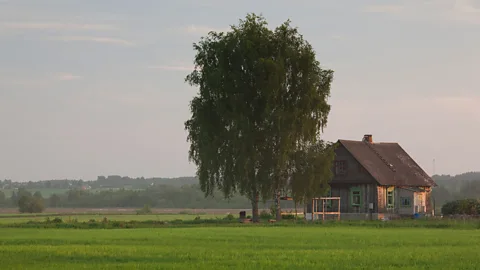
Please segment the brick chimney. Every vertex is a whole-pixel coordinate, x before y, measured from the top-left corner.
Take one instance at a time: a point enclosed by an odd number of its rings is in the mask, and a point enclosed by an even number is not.
[[[373,136],[370,134],[366,134],[365,136],[364,134],[363,141],[370,143],[373,143]]]

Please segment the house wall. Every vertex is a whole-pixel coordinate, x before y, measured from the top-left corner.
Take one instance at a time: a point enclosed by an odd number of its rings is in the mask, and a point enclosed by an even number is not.
[[[415,192],[414,197],[415,197],[414,204],[414,211],[417,213],[425,213],[427,212],[426,205],[426,192]]]
[[[397,188],[396,190],[395,207],[397,211],[396,212],[401,215],[413,215],[414,213],[414,195],[415,193],[413,191],[401,188]],[[402,206],[402,198],[409,198],[410,200],[410,206]]]
[[[387,187],[385,186],[377,186],[377,196],[376,200],[377,204],[377,212],[380,213],[385,213],[387,212],[386,203]]]
[[[331,184],[331,197],[340,197],[340,203],[341,207],[340,209],[341,213],[369,213],[369,203],[373,203],[374,208],[371,212],[377,212],[377,206],[376,202],[377,194],[377,188],[375,184],[359,184],[355,185],[351,184]],[[351,188],[359,188],[361,195],[361,205],[357,207],[352,205]]]
[[[344,146],[341,145],[335,149],[335,161],[340,161],[345,161],[347,165],[347,170],[345,175],[336,175],[335,172],[335,167],[334,167],[332,169],[334,173],[331,183],[340,183],[363,184],[372,184],[376,183],[375,179],[369,174]],[[333,167],[335,165],[334,161]]]

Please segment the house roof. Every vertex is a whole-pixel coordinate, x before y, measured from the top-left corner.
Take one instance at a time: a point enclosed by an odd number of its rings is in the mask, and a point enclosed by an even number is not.
[[[339,140],[338,142],[346,148],[353,156],[373,177],[380,185],[409,186],[425,187],[437,186],[433,180],[409,155],[398,143],[370,143],[366,141]]]

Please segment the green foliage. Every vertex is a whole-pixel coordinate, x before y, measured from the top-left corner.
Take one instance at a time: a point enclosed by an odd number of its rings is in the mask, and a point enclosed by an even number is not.
[[[296,218],[294,214],[282,214],[282,219],[285,220],[294,220]]]
[[[476,215],[480,214],[480,200],[470,199],[463,199],[465,200],[460,200],[452,201],[447,203],[442,206],[442,214],[445,215]]]
[[[293,199],[298,202],[304,203],[315,197],[319,197],[325,195],[329,188],[328,184],[332,177],[332,167],[333,165],[335,145],[321,141],[309,145],[295,152],[292,157],[293,169],[291,175],[290,189]]]
[[[49,199],[49,203],[50,207],[55,207],[55,208],[60,206],[61,204],[61,198],[60,196],[56,194],[52,194]]]
[[[272,219],[275,215],[272,214],[272,213],[265,210],[262,210],[260,213],[260,218],[263,219]]]
[[[238,191],[252,201],[253,220],[257,219],[259,198],[269,199],[274,191],[288,187],[288,171],[291,167],[290,157],[295,152],[317,142],[321,131],[326,124],[330,107],[327,103],[334,72],[321,69],[311,45],[303,39],[296,28],[291,28],[289,20],[272,31],[268,28],[266,20],[260,16],[250,14],[227,33],[211,32],[194,45],[195,52],[195,70],[185,78],[187,82],[199,88],[199,93],[190,103],[191,117],[185,124],[190,144],[189,157],[197,166],[197,173],[203,193],[209,197],[218,187],[227,199]]]
[[[19,198],[17,203],[19,208],[19,212],[22,213],[42,213],[45,208],[44,201],[40,194],[36,193],[32,197],[31,193],[23,189],[19,189],[18,194]]]
[[[232,214],[228,214],[225,218],[227,220],[231,221],[235,220],[235,218]],[[195,220],[197,220],[196,218]]]
[[[36,191],[33,195],[33,197],[37,198],[38,199],[42,199],[43,201],[43,197],[40,191]]]
[[[480,199],[480,172],[471,172],[454,176],[446,175],[435,175],[432,177],[439,186],[432,189],[432,196],[437,206],[441,206],[446,203],[457,200],[470,199]]]
[[[146,204],[145,204],[142,209],[140,209],[136,211],[137,215],[144,214],[151,214],[152,212],[150,205]]]
[[[0,206],[3,206],[7,204],[7,199],[5,194],[1,189],[0,192]]]

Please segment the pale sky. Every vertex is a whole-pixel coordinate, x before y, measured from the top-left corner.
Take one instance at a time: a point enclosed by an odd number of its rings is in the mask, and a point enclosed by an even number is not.
[[[190,118],[188,104],[197,91],[184,82],[184,77],[191,71],[194,53],[191,45],[210,30],[224,30],[250,12],[262,13],[273,28],[289,18],[314,47],[322,66],[336,71],[330,101],[332,108],[324,138],[331,141],[339,139],[361,139],[365,133],[373,134],[374,141],[397,141],[431,175],[436,159],[436,173],[455,174],[480,169],[480,83],[480,0],[405,0],[393,1],[247,0],[243,1],[215,0],[76,0],[0,0],[0,177],[17,181],[71,178],[93,180],[99,175],[152,176],[170,177],[194,175],[195,167],[189,163],[184,121]]]

